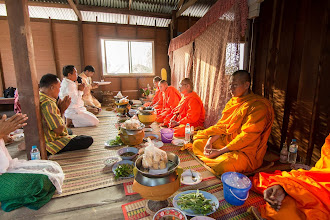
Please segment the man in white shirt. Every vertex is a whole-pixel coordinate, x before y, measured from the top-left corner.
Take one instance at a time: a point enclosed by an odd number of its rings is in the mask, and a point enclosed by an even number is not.
[[[94,114],[88,112],[84,106],[84,102],[82,98],[83,92],[85,86],[83,83],[79,85],[76,81],[78,76],[76,68],[72,65],[68,65],[63,67],[63,74],[64,78],[62,81],[59,96],[60,99],[62,99],[66,96],[69,95],[71,99],[71,103],[67,109],[64,114],[67,119],[71,119],[74,127],[83,127],[94,126],[98,125],[99,121]]]

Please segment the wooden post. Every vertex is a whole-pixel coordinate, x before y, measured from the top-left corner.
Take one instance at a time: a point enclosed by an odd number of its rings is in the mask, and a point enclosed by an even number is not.
[[[32,36],[28,11],[27,0],[6,0],[7,16],[9,26],[12,49],[16,78],[20,96],[20,102],[23,113],[27,113],[29,118],[27,122],[29,124],[24,128],[27,157],[30,159],[30,152],[33,145],[37,145],[41,153],[42,159],[47,159],[47,155],[45,147],[44,134],[43,134],[39,103],[39,98],[37,77]]]
[[[177,35],[178,21],[176,16],[177,10],[173,10],[172,13],[171,29],[171,39],[176,37]]]
[[[96,15],[96,43],[97,49],[98,65],[98,69],[99,73],[98,76],[100,77],[98,77],[100,81],[103,79],[103,71],[102,64],[101,49],[101,45],[102,47],[99,34],[99,29],[98,18]]]
[[[0,96],[3,96],[4,94],[4,90],[6,89],[5,85],[4,76],[2,63],[1,52],[0,54]]]
[[[82,72],[85,66],[84,59],[84,51],[83,36],[83,32],[82,21],[80,20],[79,19],[77,23],[78,29],[78,37],[79,43],[80,55],[81,71]]]
[[[188,21],[188,30],[191,26],[191,22],[192,24],[191,18],[191,14],[189,14]]]
[[[53,24],[51,19],[49,16],[49,20],[50,34],[52,46],[53,55],[54,65],[55,63],[56,74],[58,78],[62,79],[61,69],[60,66],[59,59],[57,51],[57,46],[55,38],[55,33],[53,29]]]

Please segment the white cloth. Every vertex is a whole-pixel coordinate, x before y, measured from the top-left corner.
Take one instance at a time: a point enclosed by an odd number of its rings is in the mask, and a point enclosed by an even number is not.
[[[94,126],[98,125],[99,121],[95,115],[87,111],[87,110],[84,106],[84,102],[82,98],[83,92],[84,91],[79,91],[78,88],[77,84],[71,80],[64,78],[62,81],[59,96],[60,100],[61,99],[68,95],[71,99],[71,103],[65,112],[65,117],[72,120],[74,127],[83,127]]]
[[[88,112],[84,107],[84,111],[83,109],[75,109],[68,111],[65,112],[65,117],[71,119],[74,126],[75,127],[82,127],[97,126],[99,123],[99,121],[95,115],[90,112]]]
[[[12,159],[6,147],[3,139],[0,139],[0,175],[3,173],[21,173],[40,174],[47,175],[49,179],[56,188],[57,191],[60,195],[62,192],[62,187],[65,176],[61,167],[57,162],[45,160],[38,160],[28,161],[24,160]]]

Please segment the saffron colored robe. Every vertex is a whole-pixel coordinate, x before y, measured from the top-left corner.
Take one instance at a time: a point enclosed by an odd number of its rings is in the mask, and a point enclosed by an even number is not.
[[[261,193],[270,186],[277,185],[281,185],[287,193],[287,195],[282,202],[281,208],[278,212],[271,208],[268,203],[259,207],[259,210],[263,218],[270,219],[278,219],[282,220],[287,219],[312,219],[318,220],[323,219],[325,220],[330,218],[330,134],[326,139],[325,143],[322,148],[321,157],[314,167],[309,171],[301,169],[293,170],[289,172],[283,171],[276,171],[272,174],[262,173],[256,174],[253,178],[253,190]]]
[[[177,107],[173,109],[171,113],[164,119],[164,125],[168,125],[173,116],[175,116],[175,119],[180,125],[174,128],[174,135],[177,137],[184,137],[185,135],[185,127],[188,122],[191,126],[197,127],[205,125],[204,124],[205,116],[205,112],[202,101],[196,92],[192,92],[183,96],[180,101]]]
[[[179,104],[181,97],[180,93],[177,89],[172,86],[168,86],[164,93],[163,91],[162,93],[163,97],[163,105],[161,109],[157,112],[157,116],[156,121],[159,123],[163,123],[164,120],[167,115],[170,114],[173,109]]]
[[[163,103],[163,97],[162,92],[158,89],[160,88],[157,88],[154,96],[152,101],[150,105],[151,106],[155,105],[154,109],[158,112],[159,111],[162,109]]]
[[[269,101],[262,97],[252,93],[242,97],[233,97],[226,105],[222,113],[222,117],[215,125],[200,131],[194,136],[193,149],[194,154],[196,155],[209,166],[213,169],[214,173],[217,175],[230,171],[243,172],[250,172],[256,169],[262,165],[264,156],[267,149],[267,141],[270,134],[272,125],[274,118],[274,111]],[[221,135],[212,145],[213,148],[220,149],[227,147],[230,151],[221,155],[213,159],[206,158],[203,153],[205,146],[210,136]]]

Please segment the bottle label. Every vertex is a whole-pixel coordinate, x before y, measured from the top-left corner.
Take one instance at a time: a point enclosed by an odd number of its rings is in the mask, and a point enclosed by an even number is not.
[[[297,149],[298,149],[296,146],[292,145],[291,147],[290,145],[289,152],[292,153],[297,153]]]

